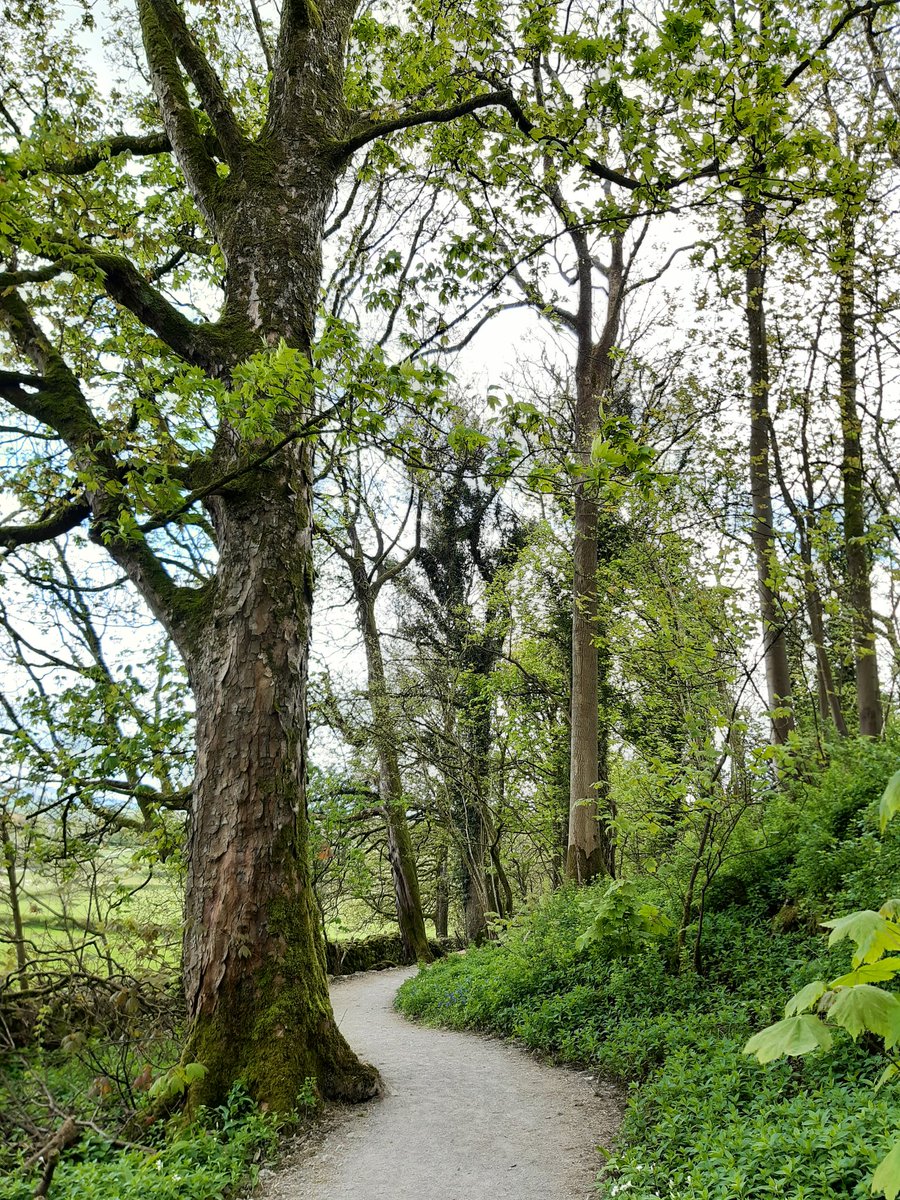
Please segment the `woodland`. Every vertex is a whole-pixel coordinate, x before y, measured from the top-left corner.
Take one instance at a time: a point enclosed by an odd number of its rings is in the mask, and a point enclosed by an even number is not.
[[[370,1102],[382,1083],[336,1028],[327,977],[396,963],[421,964],[397,1000],[410,1019],[502,1035],[628,1086],[623,1132],[597,1183],[598,1195],[710,1200],[900,1196],[900,669],[900,6],[896,0],[370,0],[5,0],[0,40],[0,1197],[202,1199],[236,1194],[325,1101]]]

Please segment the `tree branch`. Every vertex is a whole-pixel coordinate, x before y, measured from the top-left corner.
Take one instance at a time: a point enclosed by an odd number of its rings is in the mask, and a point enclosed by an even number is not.
[[[76,176],[88,174],[101,163],[119,155],[128,154],[140,157],[157,155],[171,151],[172,147],[168,134],[164,132],[154,132],[146,134],[119,134],[85,147],[69,159],[61,160],[51,160],[39,167],[27,167],[20,173],[25,178],[45,172],[65,176]]]
[[[199,325],[193,322],[149,283],[129,259],[121,255],[92,250],[89,255],[102,273],[105,289],[111,297],[130,311],[180,357],[189,363],[208,369],[219,364],[222,356],[220,343],[214,336],[215,324]]]
[[[197,203],[212,228],[218,228],[227,181],[221,180],[218,176],[190,102],[169,32],[160,17],[154,0],[137,0],[138,14],[151,81],[164,125],[174,153]]]
[[[166,27],[171,45],[192,82],[219,141],[226,162],[234,168],[240,164],[248,144],[219,78],[188,27],[181,7],[177,0],[147,0],[155,8],[159,21]]]
[[[859,4],[847,10],[835,23],[811,53],[797,64],[784,81],[783,88],[788,88],[806,71],[818,55],[832,44],[844,29],[855,20],[861,16],[872,15],[884,7],[894,7],[898,0],[866,0],[866,3]]]
[[[91,516],[91,508],[86,499],[83,498],[63,506],[47,517],[29,525],[12,525],[0,526],[0,546],[11,552],[23,545],[32,545],[51,540],[76,528]]]
[[[341,148],[348,155],[372,141],[398,131],[423,125],[451,122],[486,107],[495,106],[509,107],[509,101],[514,103],[511,90],[505,89],[470,98],[456,105],[441,109],[434,109],[405,114],[392,119],[373,123],[347,139]]]

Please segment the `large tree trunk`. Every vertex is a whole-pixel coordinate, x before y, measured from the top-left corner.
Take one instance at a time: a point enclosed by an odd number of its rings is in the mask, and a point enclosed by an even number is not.
[[[368,691],[379,770],[379,796],[385,813],[387,840],[400,933],[406,957],[411,962],[432,960],[422,909],[416,861],[408,823],[398,756],[398,736],[389,696],[373,595],[358,539],[354,538],[357,550],[352,575],[366,657]]]
[[[746,315],[749,339],[750,375],[750,410],[749,467],[752,514],[751,535],[755,557],[772,739],[777,744],[785,743],[794,725],[791,709],[792,691],[785,633],[785,620],[777,589],[778,562],[776,549],[769,463],[769,365],[764,303],[765,267],[765,212],[760,203],[745,201],[744,217],[751,258],[746,270]]]
[[[292,1108],[305,1078],[313,1077],[324,1095],[354,1100],[370,1096],[377,1090],[377,1072],[359,1063],[336,1028],[328,997],[323,944],[310,884],[305,787],[307,714],[305,703],[312,592],[309,450],[296,445],[230,495],[212,503],[220,557],[205,619],[196,630],[188,663],[197,709],[197,765],[190,824],[184,952],[184,983],[191,1030],[185,1056],[206,1066],[208,1074],[192,1093],[192,1102],[220,1102],[236,1078],[243,1078],[256,1099],[281,1112]]]
[[[853,636],[859,727],[861,735],[875,737],[881,734],[883,721],[871,596],[870,565],[865,508],[865,481],[860,418],[857,404],[855,282],[855,221],[850,213],[841,220],[839,315],[840,345],[840,381],[839,398],[842,441],[841,473],[843,489],[844,526],[844,544]]]

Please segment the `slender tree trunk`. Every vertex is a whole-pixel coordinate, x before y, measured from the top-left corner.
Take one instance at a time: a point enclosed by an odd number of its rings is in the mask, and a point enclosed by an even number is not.
[[[779,602],[777,577],[778,571],[769,465],[769,364],[764,302],[765,272],[765,214],[761,203],[744,201],[745,226],[752,257],[746,271],[746,314],[749,338],[750,372],[750,454],[749,467],[752,514],[751,536],[755,555],[769,707],[771,716],[772,741],[778,744],[785,743],[794,725],[791,709],[792,691],[782,608]]]
[[[24,990],[28,986],[27,975],[28,960],[21,909],[20,890],[21,882],[16,863],[16,847],[7,827],[7,818],[0,814],[0,821],[3,827],[3,856],[9,891],[9,899],[13,925],[13,931],[19,987]]]
[[[815,490],[813,486],[808,453],[807,422],[808,415],[805,408],[801,430],[801,449],[806,497],[806,514],[802,511],[792,494],[784,474],[777,438],[771,436],[772,463],[782,498],[794,521],[798,535],[805,603],[816,661],[816,675],[819,710],[824,723],[832,722],[840,737],[846,736],[847,729],[836,688],[827,647],[823,604],[814,565],[811,531],[815,517]]]
[[[436,937],[441,938],[448,938],[449,912],[449,883],[447,846],[442,846],[438,856],[435,887],[435,911],[434,920]]]
[[[361,549],[355,560],[352,574],[366,656],[368,693],[373,720],[373,733],[379,764],[379,793],[385,813],[388,850],[401,938],[408,962],[431,961],[432,956],[423,917],[415,855],[408,823],[397,750],[398,738],[389,696],[375,608],[375,599],[368,581]]]
[[[467,941],[480,945],[487,933],[487,913],[490,908],[485,867],[488,849],[482,812],[479,802],[470,803],[461,795],[458,826],[461,839],[461,885],[465,936]]]
[[[855,219],[849,212],[841,220],[839,315],[840,347],[840,380],[839,399],[842,441],[841,473],[843,489],[844,526],[844,545],[853,637],[859,729],[863,736],[876,737],[881,733],[883,721],[871,597],[870,560],[867,538],[868,531],[865,510],[865,480],[860,418],[857,402],[857,377],[855,253]]]
[[[602,337],[594,344],[592,330],[592,262],[585,242],[579,249],[580,294],[578,321],[578,356],[576,365],[575,462],[583,474],[575,483],[572,618],[572,668],[570,722],[570,794],[566,875],[579,883],[588,882],[606,869],[598,816],[599,756],[599,676],[597,640],[598,505],[593,484],[585,476],[591,466],[591,446],[600,424],[599,405],[611,389],[613,364],[611,355],[619,325],[623,276],[622,241],[618,236],[612,241],[612,256],[608,276],[609,298]]]

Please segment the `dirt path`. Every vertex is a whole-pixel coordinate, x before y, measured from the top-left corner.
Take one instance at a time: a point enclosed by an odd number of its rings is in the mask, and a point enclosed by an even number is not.
[[[611,1091],[597,1097],[590,1076],[537,1062],[521,1050],[496,1040],[413,1025],[392,1010],[394,994],[411,969],[360,974],[333,985],[332,1002],[341,1028],[354,1048],[381,1070],[387,1088],[384,1100],[342,1112],[315,1155],[267,1178],[258,1194],[264,1200],[578,1200],[598,1196],[592,1184],[602,1161],[595,1147],[610,1144],[620,1121],[621,1097]]]

